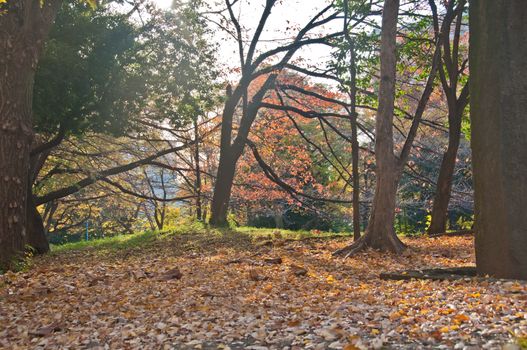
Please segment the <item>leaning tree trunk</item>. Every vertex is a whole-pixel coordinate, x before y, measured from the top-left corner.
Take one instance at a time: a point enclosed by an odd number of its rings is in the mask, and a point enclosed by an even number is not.
[[[23,0],[19,1],[8,1],[3,9],[7,12],[0,17],[0,170],[0,244],[0,266],[9,267],[23,252],[27,241],[26,210],[28,194],[29,156],[33,135],[32,124],[32,95],[34,75],[42,47],[60,4],[59,0],[50,0],[42,3],[32,0]]]
[[[452,184],[458,150],[460,142],[461,126],[461,113],[457,114],[454,118],[449,118],[449,141],[447,149],[443,157],[437,182],[436,191],[434,198],[431,216],[431,223],[428,229],[428,234],[437,234],[446,232],[447,227],[448,206],[450,201]]]
[[[27,244],[32,248],[34,253],[39,254],[44,254],[50,251],[49,244],[45,232],[44,224],[42,218],[35,205],[33,195],[30,191],[31,190],[29,187],[27,197],[26,221],[27,225],[26,227],[27,235]]]
[[[527,3],[523,0],[496,0],[492,1],[470,0],[470,79],[472,134],[473,168],[475,195],[475,241],[477,270],[479,274],[505,278],[527,279],[527,70]]]
[[[219,227],[228,225],[227,217],[231,193],[236,169],[237,157],[234,156],[232,150],[229,148],[222,151],[220,155],[219,167],[215,184],[213,197],[211,205],[211,215],[209,223],[214,226],[218,226]]]
[[[30,156],[30,163],[28,179],[28,184],[26,206],[26,223],[27,245],[31,247],[33,253],[42,254],[49,252],[50,248],[45,232],[46,232],[41,214],[39,212],[35,203],[33,193],[33,186],[40,172],[51,152],[51,148],[49,148],[40,152],[34,153],[35,146],[32,145],[33,150]]]
[[[404,249],[404,245],[398,238],[394,229],[396,197],[398,184],[402,171],[402,167],[394,153],[393,128],[393,118],[395,95],[396,61],[396,34],[399,4],[399,0],[385,0],[383,11],[381,40],[380,67],[381,76],[379,92],[379,104],[376,122],[375,154],[376,162],[376,186],[371,215],[368,226],[364,235],[350,246],[349,246],[334,253],[338,255],[350,255],[366,247],[371,247],[378,250],[399,253]]]

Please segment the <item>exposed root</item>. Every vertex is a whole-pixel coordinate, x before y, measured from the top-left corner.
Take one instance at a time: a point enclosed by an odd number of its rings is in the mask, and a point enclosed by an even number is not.
[[[366,236],[362,236],[360,239],[347,246],[336,251],[331,255],[336,256],[341,256],[345,258],[347,258],[367,248],[369,246],[364,238]]]
[[[347,258],[360,252],[368,248],[400,254],[406,249],[406,245],[402,242],[395,236],[393,240],[389,238],[381,242],[374,243],[369,234],[367,233],[358,240],[349,245],[334,252],[332,256],[341,256]]]

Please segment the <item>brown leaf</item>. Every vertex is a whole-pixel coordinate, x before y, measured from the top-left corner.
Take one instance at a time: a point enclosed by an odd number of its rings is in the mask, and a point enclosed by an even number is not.
[[[140,269],[136,270],[130,271],[132,278],[138,280],[143,279],[148,277],[146,273],[143,270]]]
[[[293,265],[290,266],[290,269],[295,276],[303,276],[307,275],[308,270],[304,268],[293,264]]]
[[[264,259],[264,262],[268,264],[280,264],[282,263],[282,259],[281,257],[277,257],[275,258],[270,258]]]
[[[33,336],[42,337],[49,335],[56,331],[60,331],[61,329],[60,324],[59,326],[58,322],[54,322],[49,325],[45,326],[29,332],[29,335]]]
[[[269,278],[266,276],[261,274],[257,271],[253,269],[254,270],[249,270],[249,278],[254,281],[261,281],[266,280]]]
[[[157,280],[164,281],[172,280],[174,279],[178,279],[178,280],[182,278],[182,274],[178,268],[174,268],[166,272],[158,277]]]

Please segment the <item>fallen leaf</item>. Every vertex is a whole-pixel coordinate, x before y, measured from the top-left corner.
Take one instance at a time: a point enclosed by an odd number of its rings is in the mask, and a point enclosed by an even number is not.
[[[165,281],[176,279],[178,279],[178,280],[182,278],[182,274],[178,268],[174,268],[166,272],[157,278],[158,280]]]

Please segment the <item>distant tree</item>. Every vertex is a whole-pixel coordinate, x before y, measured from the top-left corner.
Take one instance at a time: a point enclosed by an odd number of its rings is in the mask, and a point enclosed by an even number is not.
[[[227,91],[223,114],[221,137],[220,156],[216,181],[211,206],[211,214],[210,221],[212,225],[222,226],[227,224],[227,215],[237,163],[247,143],[249,133],[260,108],[260,104],[265,97],[269,89],[273,88],[280,71],[286,67],[298,51],[304,46],[317,44],[328,45],[331,39],[342,34],[338,32],[317,36],[309,36],[320,27],[332,21],[338,17],[339,11],[334,11],[331,4],[314,15],[308,22],[293,33],[293,39],[262,51],[258,50],[262,34],[266,29],[271,12],[278,2],[274,0],[267,0],[253,34],[245,32],[234,12],[234,6],[237,2],[226,0],[226,8],[218,13],[226,13],[223,22],[227,19],[228,34],[234,37],[239,48],[238,52],[240,59],[240,72],[241,76],[234,88]],[[263,75],[267,77],[259,90],[252,95],[248,95],[248,89],[254,79]],[[239,125],[235,137],[233,133],[233,119],[238,112],[240,116]],[[245,44],[247,35],[249,35],[249,45]]]

